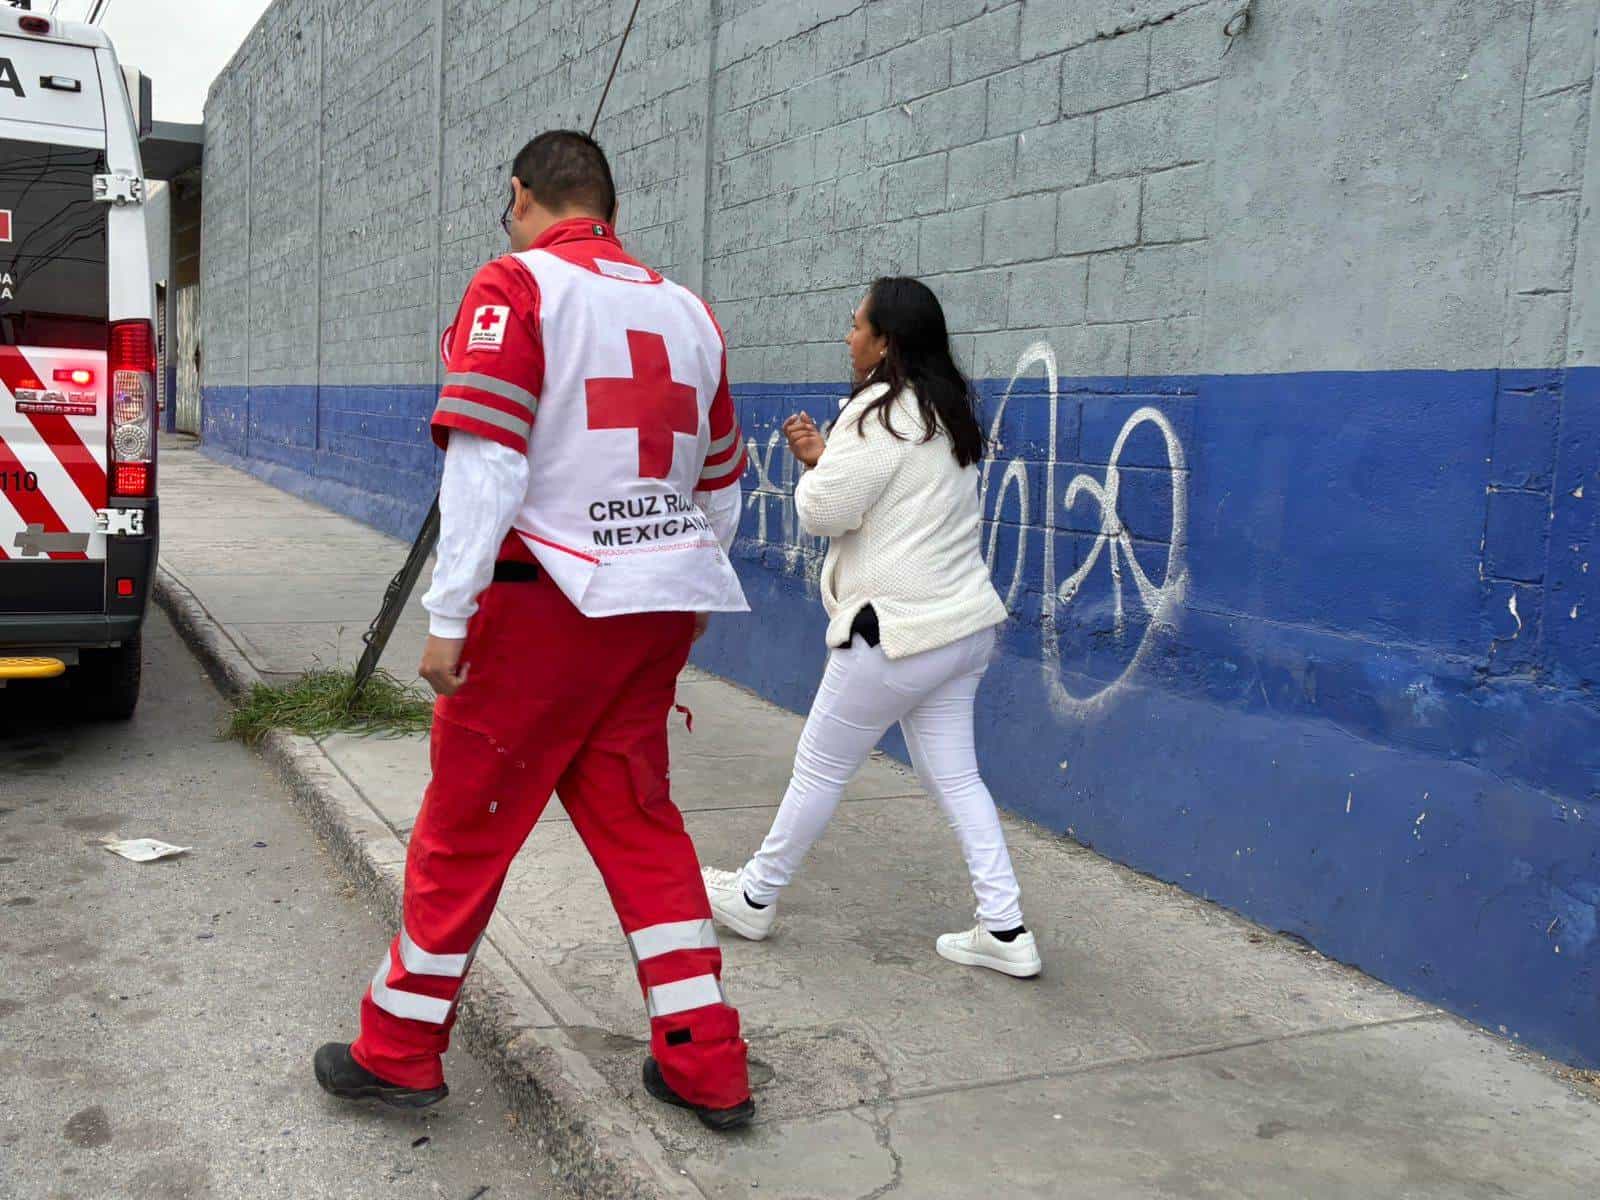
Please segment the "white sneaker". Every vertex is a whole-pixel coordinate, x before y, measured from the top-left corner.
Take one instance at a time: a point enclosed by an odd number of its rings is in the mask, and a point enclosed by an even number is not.
[[[758,909],[749,903],[743,889],[741,872],[727,871],[707,866],[702,868],[702,876],[716,921],[746,939],[760,941],[767,937],[775,920],[777,904],[773,903]]]
[[[941,957],[960,964],[986,967],[1014,977],[1027,978],[1038,976],[1042,970],[1042,962],[1034,935],[1031,931],[1025,931],[1010,942],[1000,941],[980,924],[968,931],[943,935],[937,939],[936,950]]]

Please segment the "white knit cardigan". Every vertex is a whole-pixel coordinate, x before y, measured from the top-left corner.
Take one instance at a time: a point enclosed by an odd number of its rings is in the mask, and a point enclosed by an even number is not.
[[[978,467],[960,467],[942,428],[929,442],[921,441],[923,425],[914,394],[905,390],[893,401],[892,417],[899,439],[885,429],[877,414],[862,422],[865,407],[888,390],[879,383],[847,403],[815,468],[803,474],[794,494],[799,520],[808,534],[831,538],[821,573],[821,594],[830,621],[826,639],[833,648],[849,644],[851,626],[862,607],[871,604],[878,616],[882,649],[891,660],[934,649],[1005,621],[1008,615],[980,552]]]

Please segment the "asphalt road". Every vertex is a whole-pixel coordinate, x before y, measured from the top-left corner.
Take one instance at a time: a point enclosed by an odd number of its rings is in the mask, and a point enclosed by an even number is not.
[[[145,637],[145,694],[133,722],[113,726],[73,720],[70,697],[15,685],[0,690],[0,1196],[28,1200],[253,1197],[491,1200],[561,1196],[484,1071],[463,1052],[446,1062],[452,1097],[422,1115],[337,1103],[316,1089],[310,1058],[320,1041],[354,1036],[358,1000],[387,940],[384,926],[348,886],[260,759],[240,745],[217,739],[224,703],[163,616],[153,612]],[[181,858],[144,864],[123,861],[97,843],[109,835],[155,838],[194,848]]]

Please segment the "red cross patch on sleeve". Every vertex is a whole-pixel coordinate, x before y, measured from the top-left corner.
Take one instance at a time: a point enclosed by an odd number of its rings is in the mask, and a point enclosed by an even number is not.
[[[485,305],[476,308],[471,319],[468,350],[497,349],[502,347],[510,311],[509,306]]]
[[[543,385],[544,360],[539,335],[539,300],[533,277],[514,259],[507,256],[489,262],[477,271],[463,298],[447,338],[445,372],[430,430],[434,443],[444,449],[451,430],[459,430],[497,442],[521,453],[526,451]]]

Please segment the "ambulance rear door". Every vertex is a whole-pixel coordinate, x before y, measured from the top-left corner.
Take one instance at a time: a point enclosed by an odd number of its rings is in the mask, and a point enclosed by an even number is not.
[[[96,178],[106,175],[106,105],[96,47],[25,34],[0,37],[0,612],[86,612],[104,609],[105,536],[97,530],[97,512],[107,506],[110,319],[108,253],[108,205],[95,199]],[[119,95],[113,113],[127,106]]]

